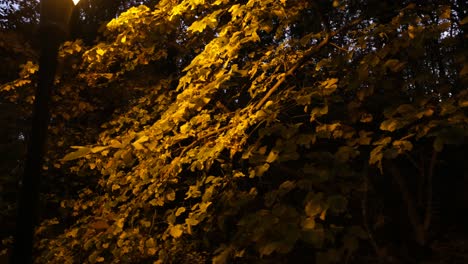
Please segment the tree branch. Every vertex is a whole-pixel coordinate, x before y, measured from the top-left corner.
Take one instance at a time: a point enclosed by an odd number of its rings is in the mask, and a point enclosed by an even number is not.
[[[340,33],[346,30],[362,21],[362,19],[358,19],[353,21],[347,25],[337,30],[330,33],[326,33],[324,39],[318,44],[312,47],[305,51],[303,57],[299,59],[295,65],[290,69],[286,72],[281,74],[279,78],[275,84],[265,95],[253,108],[253,110],[258,110],[265,104],[268,99],[281,85],[285,81],[287,77],[293,75],[294,72],[310,59],[311,56],[317,52],[324,46],[328,44],[330,39]]]
[[[432,217],[432,210],[433,192],[432,183],[435,165],[435,164],[437,160],[437,151],[433,150],[429,169],[427,178],[426,197],[426,203],[425,214],[424,223],[423,225],[425,230],[427,231],[431,223]]]
[[[397,169],[394,164],[389,161],[388,167],[393,177],[397,183],[399,187],[404,203],[406,204],[408,217],[409,217],[410,223],[413,228],[415,235],[416,242],[420,245],[424,245],[426,241],[425,240],[425,232],[424,228],[422,224],[413,199],[410,194],[408,187],[405,180]]]

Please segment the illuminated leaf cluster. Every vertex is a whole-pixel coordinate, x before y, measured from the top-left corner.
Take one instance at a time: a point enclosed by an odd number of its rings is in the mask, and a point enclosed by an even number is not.
[[[386,161],[409,155],[428,140],[436,151],[442,151],[446,144],[461,144],[467,135],[468,92],[453,88],[449,93],[421,93],[417,91],[426,84],[427,69],[420,69],[413,61],[424,57],[424,42],[438,37],[446,28],[446,23],[431,24],[427,15],[416,15],[413,5],[404,8],[388,23],[374,23],[358,16],[348,21],[340,4],[333,4],[332,12],[344,21],[297,35],[292,30],[308,11],[318,11],[311,1],[291,1],[257,0],[241,1],[161,0],[154,10],[144,6],[132,8],[107,24],[105,40],[92,47],[85,47],[79,42],[68,42],[61,48],[64,61],[78,55],[79,63],[70,65],[71,80],[60,78],[59,88],[65,98],[73,97],[74,114],[63,110],[56,112],[66,120],[95,111],[99,106],[81,98],[80,91],[103,90],[107,93],[129,91],[128,104],[104,123],[95,140],[84,140],[82,146],[71,146],[55,165],[77,175],[97,178],[99,187],[83,189],[77,199],[63,202],[62,207],[72,210],[77,222],[62,234],[53,238],[43,238],[38,245],[44,263],[73,262],[138,263],[149,259],[159,263],[180,263],[197,262],[230,263],[233,259],[248,263],[257,258],[288,258],[300,243],[317,253],[314,257],[321,263],[333,263],[352,254],[368,236],[360,226],[345,223],[351,217],[349,207],[362,182],[363,165],[384,174]],[[160,76],[147,68],[167,59],[170,46],[179,46],[176,58],[179,71],[169,76]],[[1,88],[26,85],[36,66],[27,63],[22,79]],[[467,84],[465,57],[453,63],[462,70],[454,77]],[[339,39],[347,39],[346,46],[338,47]],[[445,7],[440,10],[441,19],[446,19]]]

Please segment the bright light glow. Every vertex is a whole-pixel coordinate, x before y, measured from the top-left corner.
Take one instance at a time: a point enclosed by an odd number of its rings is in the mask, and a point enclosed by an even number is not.
[[[79,3],[78,2],[81,0],[73,0],[73,1],[75,5]]]

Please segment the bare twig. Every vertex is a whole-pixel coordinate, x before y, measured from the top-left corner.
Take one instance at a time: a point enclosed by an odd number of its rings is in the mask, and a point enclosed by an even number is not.
[[[331,45],[335,47],[340,50],[347,52],[349,51],[345,49],[344,48],[339,46],[336,44],[332,42],[330,42],[330,46]]]

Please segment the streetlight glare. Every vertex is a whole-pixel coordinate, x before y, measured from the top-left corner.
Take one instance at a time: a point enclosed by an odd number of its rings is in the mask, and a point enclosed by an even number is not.
[[[74,4],[77,5],[80,0],[73,0]]]

